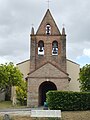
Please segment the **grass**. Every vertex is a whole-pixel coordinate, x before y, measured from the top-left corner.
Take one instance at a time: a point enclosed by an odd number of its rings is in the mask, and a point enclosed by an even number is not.
[[[1,109],[14,108],[25,108],[27,106],[23,106],[17,105],[13,106],[11,101],[3,101],[1,102],[0,103],[0,109]]]
[[[11,102],[9,101],[2,102],[4,101],[0,102],[0,108],[2,109],[3,108],[7,108],[11,107]]]
[[[62,112],[62,119],[60,120],[90,120],[90,111],[72,111],[68,112]]]

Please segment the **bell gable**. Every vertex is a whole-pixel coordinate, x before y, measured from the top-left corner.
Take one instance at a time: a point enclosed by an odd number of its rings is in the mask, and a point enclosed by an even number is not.
[[[61,35],[59,30],[53,18],[49,9],[48,9],[39,27],[36,33],[36,35]]]

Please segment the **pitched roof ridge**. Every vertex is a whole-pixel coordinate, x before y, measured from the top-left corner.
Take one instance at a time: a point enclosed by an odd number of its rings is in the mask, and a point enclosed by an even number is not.
[[[58,66],[53,64],[52,62],[48,61],[46,62],[40,66],[38,67],[34,70],[27,74],[30,75],[31,74],[45,65],[49,63],[50,64],[57,68],[60,72],[61,71],[67,75],[70,75],[64,71],[59,67]]]

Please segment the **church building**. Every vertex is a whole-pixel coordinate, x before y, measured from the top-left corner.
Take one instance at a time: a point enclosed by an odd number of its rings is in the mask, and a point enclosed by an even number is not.
[[[65,28],[63,27],[61,33],[60,31],[54,20],[52,15],[49,9],[47,9],[46,13],[43,19],[40,24],[38,29],[36,33],[34,31],[34,27],[32,27],[30,38],[30,59],[17,64],[17,66],[23,74],[24,75],[24,79],[26,79],[28,84],[27,97],[27,106],[29,107],[42,106],[46,100],[46,93],[51,90],[73,91],[80,91],[79,87],[79,83],[77,80],[79,77],[79,64],[67,59],[66,54],[66,37]]]

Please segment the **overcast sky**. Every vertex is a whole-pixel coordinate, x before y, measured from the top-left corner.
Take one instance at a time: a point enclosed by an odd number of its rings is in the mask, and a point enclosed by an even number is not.
[[[11,61],[15,63],[21,62],[21,61],[29,59],[29,37],[32,25],[33,23],[34,25],[35,31],[36,31],[47,9],[47,0],[0,0],[0,63],[10,62]],[[50,10],[61,32],[62,26],[64,23],[65,25],[67,37],[67,58],[76,62],[80,64],[81,66],[87,64],[85,63],[90,63],[90,0],[51,0],[50,3]]]

